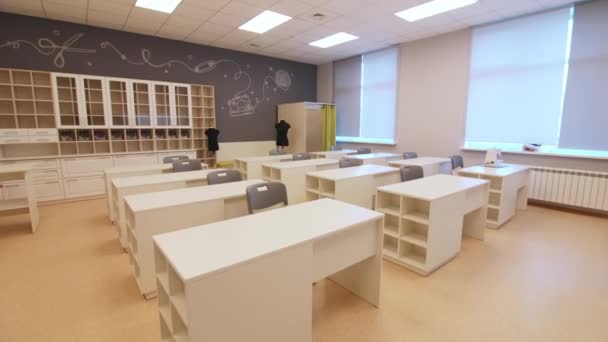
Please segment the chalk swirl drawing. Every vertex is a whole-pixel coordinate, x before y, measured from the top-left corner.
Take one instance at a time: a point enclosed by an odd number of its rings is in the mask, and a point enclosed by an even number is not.
[[[230,99],[227,100],[227,108],[230,116],[234,117],[245,116],[255,114],[256,109],[260,104],[271,101],[266,93],[267,89],[273,84],[282,91],[288,91],[292,84],[292,77],[289,72],[281,69],[273,72],[273,68],[269,68],[268,74],[264,77],[264,81],[259,92],[260,96],[252,98],[248,93],[253,94],[257,93],[252,90],[253,84],[253,79],[250,73],[244,70],[245,68],[235,61],[228,59],[208,60],[195,64],[177,59],[173,59],[160,63],[152,61],[152,54],[150,50],[145,48],[141,50],[141,54],[137,60],[130,58],[114,45],[110,42],[106,41],[100,44],[101,49],[110,49],[116,53],[120,59],[130,64],[140,66],[148,66],[154,68],[170,68],[176,66],[180,66],[193,73],[198,74],[203,74],[215,70],[219,65],[226,64],[231,65],[236,69],[232,75],[232,79],[236,81],[243,79],[247,81],[247,86],[244,88],[235,92]],[[186,56],[189,62],[195,58],[191,55]]]
[[[20,40],[8,41],[0,45],[0,48],[9,47],[15,49],[21,48],[21,45],[27,45],[31,47],[39,53],[48,56],[54,56],[53,62],[56,67],[63,68],[66,62],[64,54],[67,53],[86,53],[91,54],[96,53],[96,50],[90,49],[84,49],[73,47],[85,34],[80,33],[71,37],[61,44],[58,44],[49,38],[41,38],[34,42],[26,40]],[[55,32],[54,35],[58,35]]]

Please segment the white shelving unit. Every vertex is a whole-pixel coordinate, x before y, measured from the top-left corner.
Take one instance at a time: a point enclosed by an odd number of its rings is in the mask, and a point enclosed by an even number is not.
[[[488,227],[496,229],[502,226],[515,215],[517,209],[524,210],[527,208],[528,195],[528,188],[530,180],[530,167],[523,165],[510,165],[500,168],[496,168],[480,166],[474,166],[458,170],[458,175],[466,177],[484,179],[490,182],[488,202],[487,223]]]
[[[133,177],[123,177],[112,180],[112,200],[114,208],[118,237],[122,247],[126,250],[128,246],[128,241],[126,223],[125,203],[124,198],[129,195],[163,191],[207,185],[207,174],[212,171],[223,170],[221,169],[206,170],[172,173]]]
[[[313,172],[306,174],[306,199],[310,201],[322,198],[331,198],[353,204],[373,210],[374,197],[376,192],[376,188],[381,186],[398,183],[400,182],[400,170],[392,167],[376,165],[361,165],[363,166],[322,171]]]
[[[28,213],[30,217],[31,225],[31,232],[34,233],[37,229],[39,223],[39,219],[37,203],[32,184],[32,172],[31,167],[25,166],[6,166],[0,168],[0,181],[2,186],[0,188],[0,216],[14,215]],[[10,185],[15,182],[23,182],[23,191],[24,197],[12,193],[10,187],[6,188],[6,183]]]
[[[375,306],[379,305],[382,264],[382,214],[332,199],[324,199],[159,235],[153,237],[160,317],[160,332],[162,341],[312,341],[312,295],[311,284],[329,276],[333,281]]]
[[[447,175],[436,175],[412,181],[379,187],[376,199],[376,210],[385,214],[384,237],[384,254],[385,258],[422,275],[427,275],[448,262],[459,253],[463,234],[482,240],[484,239],[485,218],[487,206],[488,181]]]
[[[308,160],[294,161],[264,164],[262,166],[262,178],[268,181],[274,181],[284,183],[287,189],[288,201],[290,205],[300,203],[306,201],[306,174],[310,172],[335,169],[339,167],[339,161],[334,159],[310,159]]]
[[[269,156],[248,157],[235,159],[235,168],[239,170],[245,179],[253,179],[262,177],[262,165],[268,163],[284,161],[288,161],[292,159],[293,156],[290,153],[285,155]]]
[[[191,227],[247,215],[248,211],[246,196],[246,186],[265,182],[259,178],[251,180],[222,184],[133,195],[125,197],[128,250],[131,255],[130,259],[133,273],[141,294],[147,299],[157,296],[157,288],[154,265],[154,258],[152,236]]]
[[[403,159],[403,155],[394,153],[378,152],[379,153],[364,154],[360,154],[350,155],[349,158],[352,158],[362,160],[364,164],[371,164],[388,166],[389,162],[398,160]]]
[[[452,167],[450,158],[428,157],[421,157],[417,158],[408,159],[393,161],[389,162],[389,166],[395,167],[399,168],[403,166],[419,166],[423,168],[423,172],[425,177],[426,177],[438,174],[445,174],[449,175],[452,174]]]

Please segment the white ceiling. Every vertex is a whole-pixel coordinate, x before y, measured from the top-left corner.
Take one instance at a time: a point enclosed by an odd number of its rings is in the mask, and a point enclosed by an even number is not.
[[[408,23],[392,14],[429,0],[182,0],[172,15],[135,7],[136,0],[0,0],[0,11],[16,13],[109,28],[266,55],[314,64],[319,64],[378,49],[399,43],[416,40],[467,27],[570,4],[581,0],[481,0],[473,5],[413,23]],[[242,24],[266,9],[272,10],[293,17],[293,19],[261,35],[236,29]],[[309,46],[308,43],[340,31],[348,32],[360,37],[360,39],[330,48],[324,49]],[[317,20],[312,17],[317,12],[326,16],[324,20]]]

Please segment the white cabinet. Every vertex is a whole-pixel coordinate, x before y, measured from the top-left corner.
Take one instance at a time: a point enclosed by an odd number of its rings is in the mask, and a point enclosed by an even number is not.
[[[114,167],[138,166],[140,165],[157,164],[157,158],[156,154],[152,153],[147,153],[145,154],[122,155],[114,156]]]
[[[25,186],[23,182],[9,182],[1,184],[2,190],[3,199],[6,200],[18,199],[27,197]]]
[[[43,181],[38,181],[34,182],[34,190],[36,197],[38,201],[42,201],[59,200],[64,198],[63,182],[59,179]]]
[[[102,157],[90,157],[66,158],[62,160],[62,169],[64,177],[76,177],[97,175],[102,176],[103,174],[103,170],[107,168],[113,167],[112,156],[104,156]],[[103,192],[103,185],[102,187],[102,194]]]
[[[153,109],[152,82],[140,81],[131,81],[131,91],[129,95],[131,96],[133,105],[134,121],[135,126],[142,127],[149,127],[153,126]]]
[[[12,137],[0,137],[0,144],[23,144],[28,143],[29,140],[27,136],[14,136]]]
[[[69,178],[64,180],[65,197],[69,198],[102,195],[105,191],[104,178],[103,176],[94,176],[90,177],[83,177]]]
[[[35,180],[45,180],[60,179],[61,177],[60,171],[57,169],[39,170],[36,169],[32,170],[32,178]]]
[[[84,126],[84,122],[82,122],[82,101],[81,97],[82,89],[78,86],[79,82],[79,76],[70,74],[52,74],[55,112],[57,117],[56,121],[58,127],[75,127]]]
[[[0,137],[8,137],[23,136],[27,136],[28,134],[28,130],[26,129],[0,129]]]
[[[114,127],[126,127],[134,124],[132,103],[132,99],[129,95],[129,88],[130,84],[128,80],[122,79],[106,78],[106,88],[108,92],[106,97],[107,105],[107,110],[109,118],[109,124]]]

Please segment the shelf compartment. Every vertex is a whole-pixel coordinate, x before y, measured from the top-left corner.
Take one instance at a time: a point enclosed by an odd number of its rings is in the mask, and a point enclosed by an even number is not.
[[[491,192],[489,194],[489,199],[488,204],[494,206],[500,206],[501,204],[501,193]]]
[[[425,224],[428,224],[429,217],[430,211],[430,202],[424,200],[408,197],[404,197],[403,200],[402,212],[403,217]]]
[[[104,154],[107,153],[111,153],[110,143],[107,141],[97,141],[94,143],[94,147],[95,153],[100,153]]]
[[[94,149],[94,145],[92,141],[86,141],[82,142],[78,142],[78,154],[94,154],[95,150]]]
[[[163,324],[166,329],[165,333],[166,332],[170,336],[173,330],[172,326],[171,313],[171,304],[168,293],[167,294],[166,289],[162,283],[157,278],[157,290],[159,310],[160,315],[161,327],[161,335],[164,335],[163,331]]]
[[[385,214],[384,227],[384,233],[392,237],[397,238],[398,238],[399,234],[399,218],[396,216],[388,214]]]
[[[36,113],[40,115],[54,115],[54,112],[52,102],[46,101],[36,101],[35,103],[36,109]]]
[[[313,191],[317,193],[319,192],[319,179],[318,177],[310,176],[307,175],[306,178],[306,189],[309,191]]]
[[[19,115],[18,114],[17,119],[18,128],[35,128],[37,127],[36,123],[36,119],[35,115]]]
[[[123,141],[114,141],[111,143],[112,153],[122,153],[126,152],[126,143]]]
[[[13,95],[12,93],[11,86],[9,85],[0,85],[0,99],[13,99]]]
[[[30,100],[16,100],[15,103],[16,110],[17,114],[35,114],[34,102]]]
[[[51,87],[51,83],[50,74],[48,73],[37,72],[33,72],[32,75],[33,83],[36,87],[37,86]]]
[[[500,191],[502,188],[502,179],[501,177],[497,177],[491,176],[481,175],[480,177],[481,179],[488,180],[490,183],[490,188],[491,190]]]
[[[398,249],[398,239],[392,236],[388,235],[384,235],[383,248],[384,254],[385,254],[392,257],[397,257]]]
[[[306,193],[306,201],[311,201],[316,200],[320,198],[320,195],[316,192],[310,191],[312,190],[307,190]]]
[[[183,320],[183,318],[177,310],[175,306],[171,306],[171,315],[174,341],[188,341],[188,328],[187,321]]]
[[[401,200],[399,195],[397,195],[385,192],[379,192],[377,196],[377,201],[376,210],[382,212],[393,215],[398,216],[400,215],[400,204]]]
[[[0,84],[10,84],[11,82],[11,80],[10,71],[6,69],[2,69],[1,71],[0,69]]]
[[[37,118],[37,124],[38,128],[55,128],[56,126],[55,122],[55,118],[53,115],[43,116],[38,115]]]
[[[403,240],[416,245],[426,248],[428,240],[428,225],[423,224],[419,222],[409,220],[404,218],[401,222],[400,231],[400,238]]]
[[[13,84],[24,85],[32,85],[32,81],[31,74],[29,71],[24,71],[12,70],[12,80]]]
[[[5,129],[13,128],[17,128],[16,119],[14,115],[1,115],[0,113],[0,128]]]
[[[426,256],[427,252],[426,248],[411,243],[407,241],[401,240],[399,243],[399,259],[413,266],[422,270],[426,269]]]
[[[14,114],[15,112],[14,104],[12,100],[0,100],[0,114]]]
[[[487,212],[487,220],[493,222],[498,222],[499,214],[499,210],[498,208],[488,207]]]
[[[52,101],[53,98],[51,88],[45,87],[35,87],[34,90],[34,96],[36,100],[41,100]]]
[[[60,145],[60,151],[61,155],[74,155],[78,154],[78,152],[76,142],[61,142]]]
[[[321,179],[319,181],[319,187],[320,193],[326,196],[336,197],[335,196],[335,183],[333,180]]]
[[[132,253],[137,254],[138,252],[138,242],[136,237],[132,229],[127,229],[127,239],[129,243],[131,250]]]

